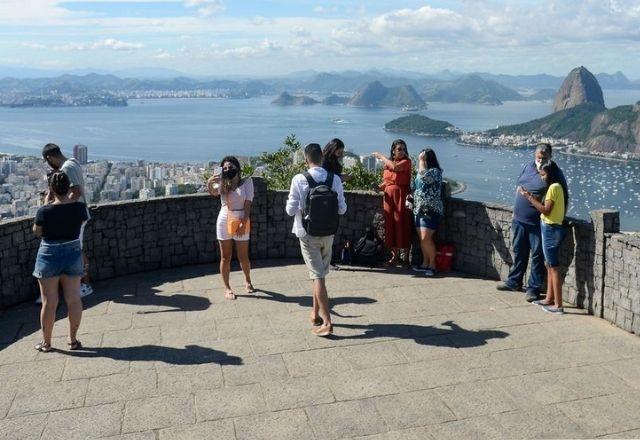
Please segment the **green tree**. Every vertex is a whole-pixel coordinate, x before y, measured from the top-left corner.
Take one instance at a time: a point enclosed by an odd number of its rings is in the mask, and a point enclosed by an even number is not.
[[[265,167],[264,177],[267,183],[268,189],[280,190],[289,189],[291,180],[295,175],[304,171],[305,167],[305,162],[294,164],[294,156],[300,152],[302,148],[301,144],[294,134],[290,134],[285,139],[282,146],[276,151],[271,153],[267,152],[262,153],[260,157],[260,161]]]
[[[368,171],[361,162],[357,162],[354,166],[346,169],[345,172],[351,175],[351,180],[345,182],[344,187],[347,190],[375,190],[382,182],[382,171]]]

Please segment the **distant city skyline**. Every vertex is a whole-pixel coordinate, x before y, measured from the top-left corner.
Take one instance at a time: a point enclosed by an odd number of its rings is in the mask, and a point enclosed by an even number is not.
[[[538,0],[476,0],[427,1],[401,0],[392,3],[380,0],[359,1],[247,0],[2,0],[0,4],[0,66],[9,69],[39,69],[58,72],[79,70],[116,71],[145,68],[151,72],[166,69],[194,76],[260,76],[279,75],[310,69],[321,71],[392,69],[431,73],[445,69],[512,74],[530,74],[545,73],[563,76],[576,65],[585,65],[593,72],[624,72],[630,79],[640,79],[640,3],[636,0]]]

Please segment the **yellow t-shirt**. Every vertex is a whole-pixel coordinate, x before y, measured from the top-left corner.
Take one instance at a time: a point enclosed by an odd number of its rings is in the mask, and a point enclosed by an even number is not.
[[[550,185],[546,193],[543,203],[547,200],[553,201],[553,206],[549,215],[540,214],[541,220],[547,224],[557,224],[561,225],[563,222],[565,214],[565,201],[563,188],[559,183],[555,183]]]

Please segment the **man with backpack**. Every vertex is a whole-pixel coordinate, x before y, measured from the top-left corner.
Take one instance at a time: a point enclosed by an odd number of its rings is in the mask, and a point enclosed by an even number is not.
[[[305,161],[308,167],[307,172],[295,175],[292,181],[286,207],[287,214],[295,217],[292,232],[299,238],[302,256],[308,269],[313,285],[313,308],[311,316],[314,334],[318,336],[326,336],[333,334],[325,278],[329,271],[331,261],[333,240],[339,224],[339,215],[344,215],[347,209],[342,182],[340,178],[322,168],[323,160],[320,144],[312,143],[304,147]]]

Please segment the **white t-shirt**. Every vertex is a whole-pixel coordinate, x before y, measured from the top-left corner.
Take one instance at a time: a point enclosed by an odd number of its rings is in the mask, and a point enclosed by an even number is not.
[[[86,204],[85,189],[83,173],[82,166],[75,158],[71,158],[66,160],[63,164],[60,170],[66,174],[69,179],[70,183],[70,187],[80,187],[82,194],[78,200]]]
[[[222,206],[232,211],[239,211],[244,210],[244,205],[245,201],[253,201],[254,195],[254,188],[252,179],[248,176],[238,188],[228,193],[221,192],[220,198]]]

